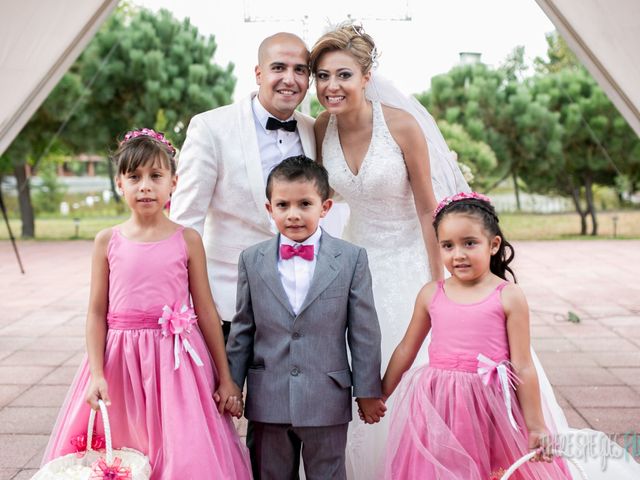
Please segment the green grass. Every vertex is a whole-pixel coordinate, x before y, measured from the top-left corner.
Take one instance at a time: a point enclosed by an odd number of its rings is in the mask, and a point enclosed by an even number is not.
[[[617,216],[617,239],[640,239],[640,210],[630,210],[614,212],[602,212],[598,214],[599,232],[597,237],[579,235],[580,229],[580,222],[579,217],[576,213],[554,214],[539,214],[507,213],[501,214],[501,227],[508,240],[531,240],[598,239],[613,238],[613,217]],[[37,240],[54,240],[93,239],[98,231],[126,220],[129,216],[125,213],[117,216],[87,217],[80,218],[77,237],[75,224],[71,217],[57,218],[40,218],[36,220],[36,234]],[[21,221],[13,218],[10,222],[15,237],[20,237]],[[8,240],[8,233],[4,223],[0,227],[0,240]]]
[[[613,217],[617,217],[616,239],[640,239],[640,210],[629,210],[627,211],[610,211],[597,213],[598,229],[598,236],[580,236],[580,218],[576,213],[544,214],[504,213],[500,215],[500,222],[503,232],[508,240],[538,240],[589,239],[608,239],[613,238]],[[590,232],[590,222],[588,218],[588,232]]]
[[[73,240],[77,239],[86,240],[92,240],[98,231],[122,222],[128,218],[128,215],[124,214],[120,216],[98,217],[87,217],[81,218],[78,227],[78,233],[76,237],[76,225],[71,217],[36,219],[35,231],[37,240]],[[21,232],[21,221],[17,219],[11,219],[10,223],[12,231],[15,237],[19,239]],[[9,238],[6,226],[3,222],[0,226],[0,240],[5,240]]]

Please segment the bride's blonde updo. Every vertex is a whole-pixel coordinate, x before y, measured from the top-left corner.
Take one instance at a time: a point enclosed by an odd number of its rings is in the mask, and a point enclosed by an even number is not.
[[[378,54],[374,41],[364,30],[362,26],[357,25],[350,23],[346,23],[337,27],[336,29],[326,33],[316,42],[312,49],[310,56],[310,69],[313,74],[317,74],[318,63],[321,57],[326,53],[334,51],[345,51],[351,54],[355,59],[361,68],[362,74],[366,74],[376,65]]]

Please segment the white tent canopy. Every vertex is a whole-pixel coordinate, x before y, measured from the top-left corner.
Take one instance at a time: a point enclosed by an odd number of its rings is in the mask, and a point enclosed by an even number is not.
[[[53,1],[33,0],[2,0],[0,7],[2,26],[0,30],[0,155],[4,152],[75,60],[82,52],[97,30],[117,5],[118,0],[57,0]]]
[[[535,0],[553,23],[571,48],[597,81],[614,104],[638,135],[640,134],[640,1],[636,0]]]
[[[19,1],[3,0],[0,6],[0,17],[3,21],[0,31],[0,154],[3,153],[67,70],[117,4],[119,0],[23,0]],[[639,0],[536,0],[563,36],[635,131],[640,135],[640,5]]]

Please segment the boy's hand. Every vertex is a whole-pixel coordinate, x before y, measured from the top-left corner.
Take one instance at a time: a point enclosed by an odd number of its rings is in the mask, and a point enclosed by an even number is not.
[[[386,406],[381,398],[358,398],[356,401],[359,407],[359,413],[361,420],[368,424],[378,423],[382,417],[384,417],[387,408]]]
[[[97,411],[99,408],[98,399],[102,399],[108,407],[111,403],[108,393],[108,386],[106,381],[104,377],[96,378],[92,377],[87,391],[86,397],[86,401],[90,404],[91,408]]]
[[[213,397],[216,404],[217,404],[219,413],[222,414],[226,410],[233,416],[240,418],[242,415],[243,409],[242,392],[238,386],[231,380],[227,381],[221,382]]]

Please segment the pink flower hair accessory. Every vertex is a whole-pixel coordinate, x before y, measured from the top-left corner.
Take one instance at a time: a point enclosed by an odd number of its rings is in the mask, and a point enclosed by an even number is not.
[[[143,129],[133,130],[126,133],[123,140],[122,139],[121,145],[130,140],[142,136],[147,136],[153,138],[158,141],[166,145],[174,156],[177,150],[174,147],[166,138],[162,132],[156,132],[155,130],[148,128],[141,128]]]
[[[490,199],[485,195],[475,192],[461,192],[454,195],[444,198],[438,205],[435,210],[433,214],[434,220],[441,210],[448,205],[454,202],[467,199],[474,199],[482,201],[491,204]]]

